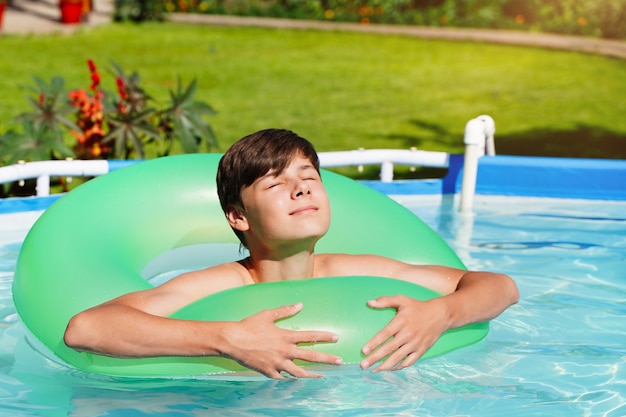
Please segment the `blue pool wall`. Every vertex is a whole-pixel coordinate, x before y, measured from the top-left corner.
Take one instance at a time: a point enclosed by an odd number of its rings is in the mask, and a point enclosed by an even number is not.
[[[492,195],[588,199],[597,200],[626,200],[626,160],[589,159],[575,158],[499,156],[485,156],[479,159],[476,189],[477,195]],[[429,180],[408,180],[385,183],[378,181],[362,181],[367,185],[381,192],[394,195],[421,194],[453,194],[460,193],[463,173],[463,155],[451,155],[448,172],[444,178]]]

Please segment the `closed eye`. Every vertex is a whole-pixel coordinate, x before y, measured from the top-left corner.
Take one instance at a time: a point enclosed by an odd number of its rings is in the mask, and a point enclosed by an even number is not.
[[[317,181],[321,180],[321,178],[314,169],[312,169],[308,171],[310,172],[304,173],[301,177],[303,180],[308,181],[308,180]]]

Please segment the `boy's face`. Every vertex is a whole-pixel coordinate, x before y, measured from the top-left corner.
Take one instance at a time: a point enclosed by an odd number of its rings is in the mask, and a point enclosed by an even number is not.
[[[252,243],[252,239],[262,242],[269,242],[293,244],[297,240],[316,242],[327,232],[330,222],[330,209],[327,195],[318,172],[308,159],[301,156],[295,156],[281,174],[271,171],[259,178],[250,186],[243,189],[241,193],[241,198],[243,203],[242,214],[247,243]]]

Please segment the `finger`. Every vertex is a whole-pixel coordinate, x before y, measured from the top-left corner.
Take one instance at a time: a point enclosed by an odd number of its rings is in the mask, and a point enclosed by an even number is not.
[[[405,349],[399,349],[394,352],[378,366],[371,371],[376,372],[392,370],[400,369],[403,362],[406,358]]]
[[[372,352],[380,350],[384,344],[389,342],[399,330],[396,326],[393,319],[389,324],[382,329],[375,335],[363,346],[362,351],[363,355],[370,355]],[[379,359],[383,357],[381,355]]]
[[[296,315],[298,312],[302,310],[303,304],[299,302],[299,303],[279,307],[262,311],[263,312],[257,313],[260,315],[265,315],[270,316],[273,321],[276,321]]]
[[[297,359],[313,363],[319,363],[333,365],[343,365],[343,359],[338,356],[317,351],[312,349],[297,349],[294,355],[293,354],[293,359]]]
[[[323,375],[314,372],[308,371],[292,362],[293,361],[288,361],[284,367],[283,370],[294,377],[299,378],[321,378]]]
[[[362,352],[368,356],[360,363],[363,370],[384,359],[386,359],[385,368],[393,366],[391,364],[395,360],[394,364],[398,362],[411,352],[411,345],[407,345],[412,339],[405,333],[401,333],[402,327],[401,321],[395,319],[390,323],[364,346]],[[400,357],[396,352],[401,351]],[[383,337],[388,337],[384,340],[382,340]],[[420,350],[420,355],[424,352]],[[393,354],[397,355],[392,358]]]
[[[292,343],[296,344],[303,343],[321,343],[319,342],[333,343],[337,342],[339,339],[338,335],[334,333],[325,331],[293,331],[289,330],[289,339]]]
[[[389,342],[379,347],[370,354],[362,361],[361,361],[360,365],[362,369],[366,369],[388,356],[392,354],[398,347],[390,340]]]
[[[277,380],[287,380],[295,378],[318,378],[323,376],[323,375],[308,371],[298,366],[291,360],[285,359],[281,365],[268,366],[264,369],[254,369],[267,377]]]
[[[386,342],[390,340],[399,330],[398,326],[394,317],[387,326],[382,329],[363,346],[362,351],[363,354],[368,355],[377,349]],[[376,308],[397,308],[399,307],[404,296],[383,296],[374,300],[370,300],[366,303],[371,307]]]
[[[412,366],[421,356],[421,355],[416,352],[412,352],[414,353],[409,354],[405,360],[401,363],[399,368],[397,369],[400,369]]]
[[[397,295],[395,296],[382,296],[374,300],[370,300],[366,303],[371,307],[380,309],[385,308],[398,308],[401,303],[402,296]]]
[[[274,370],[273,371],[266,373],[262,373],[266,376],[273,379],[278,380],[285,380],[290,379],[278,371]]]
[[[424,354],[425,351],[421,346],[419,350],[411,352],[411,346],[405,346],[397,350],[386,359],[383,363],[372,371],[375,372],[390,370],[399,370],[411,366]]]
[[[271,366],[267,366],[262,368],[260,367],[254,367],[246,366],[253,370],[258,372],[267,377],[270,378],[278,380],[284,380],[288,379],[287,377],[282,374],[281,374],[280,370],[277,369]]]

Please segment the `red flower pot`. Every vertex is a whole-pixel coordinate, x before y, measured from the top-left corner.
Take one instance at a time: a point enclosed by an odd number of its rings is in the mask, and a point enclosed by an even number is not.
[[[81,22],[82,11],[83,5],[82,1],[70,0],[60,0],[59,4],[61,13],[61,22],[64,24],[75,24]]]

